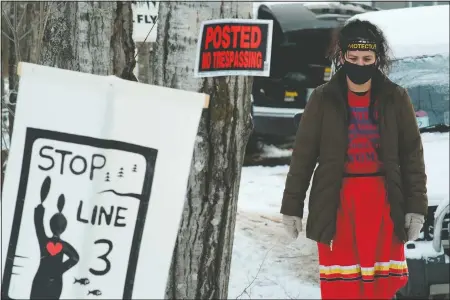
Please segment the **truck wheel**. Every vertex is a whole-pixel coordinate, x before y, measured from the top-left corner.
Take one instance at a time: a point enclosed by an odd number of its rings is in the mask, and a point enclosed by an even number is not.
[[[407,263],[409,271],[409,279],[407,283],[403,288],[399,290],[396,296],[396,299],[428,299],[430,295],[430,288],[426,276],[426,264],[425,260],[407,259]]]
[[[246,150],[246,155],[250,155],[258,153],[259,149],[258,148],[258,144],[259,138],[255,133],[254,128],[254,124],[252,124],[253,128],[252,127],[252,132],[247,143]],[[252,102],[251,109],[251,115],[253,119],[253,104]]]
[[[252,133],[247,143],[246,151],[246,155],[250,155],[259,153],[261,149],[260,150],[259,143],[259,138],[256,134]]]

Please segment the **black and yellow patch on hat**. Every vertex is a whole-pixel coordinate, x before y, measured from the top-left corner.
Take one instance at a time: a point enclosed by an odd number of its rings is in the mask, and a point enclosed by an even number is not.
[[[377,52],[378,48],[376,43],[372,41],[364,40],[352,40],[354,41],[349,41],[346,45],[346,51],[372,51]]]

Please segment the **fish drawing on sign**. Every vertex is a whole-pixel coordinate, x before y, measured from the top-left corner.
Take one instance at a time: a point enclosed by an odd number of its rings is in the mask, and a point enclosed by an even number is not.
[[[90,291],[89,291],[87,295],[92,295],[90,294],[97,296],[98,296],[102,295],[101,291],[97,289],[96,290]]]
[[[81,285],[88,285],[90,282],[88,278],[84,278],[78,279],[74,278],[74,284],[79,283]]]
[[[34,217],[35,230],[39,244],[40,252],[40,263],[32,284],[30,299],[59,299],[63,286],[63,274],[77,264],[79,260],[79,256],[76,250],[68,243],[62,240],[60,237],[67,227],[67,220],[62,213],[65,202],[64,194],[61,194],[58,199],[57,206],[58,212],[51,217],[49,226],[54,236],[48,237],[46,233],[43,222],[45,211],[43,204],[47,197],[51,186],[51,180],[48,175],[42,184],[40,193],[41,203],[35,208]],[[64,255],[68,256],[67,260],[63,261]]]

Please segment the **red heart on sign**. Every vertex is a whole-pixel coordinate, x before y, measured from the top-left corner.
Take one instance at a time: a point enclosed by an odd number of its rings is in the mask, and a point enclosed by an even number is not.
[[[46,246],[47,251],[49,252],[51,256],[54,256],[61,252],[62,248],[63,248],[61,243],[57,242],[57,243],[48,242]]]

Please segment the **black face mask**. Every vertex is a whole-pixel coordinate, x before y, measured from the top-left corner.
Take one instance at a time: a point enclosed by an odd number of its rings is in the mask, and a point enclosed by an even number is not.
[[[361,66],[356,64],[351,63],[345,60],[343,67],[344,70],[346,74],[351,81],[356,84],[363,84],[370,80],[373,76],[376,70],[376,66],[375,63],[368,65]]]

